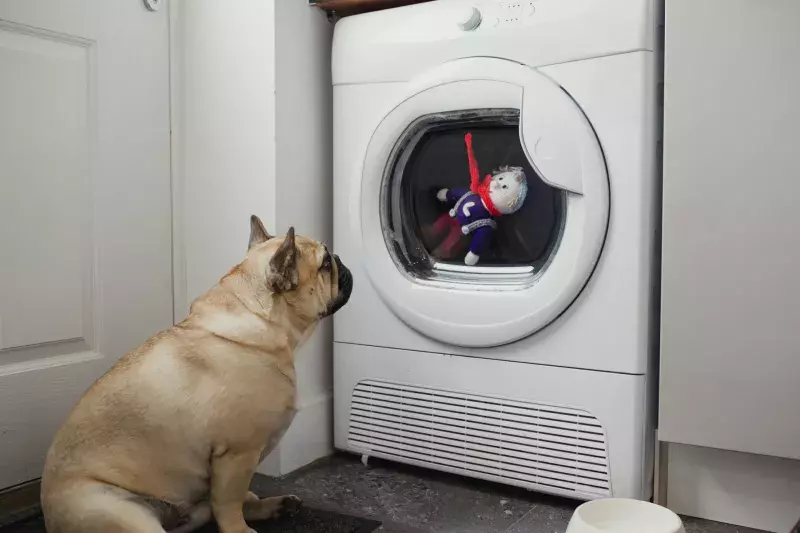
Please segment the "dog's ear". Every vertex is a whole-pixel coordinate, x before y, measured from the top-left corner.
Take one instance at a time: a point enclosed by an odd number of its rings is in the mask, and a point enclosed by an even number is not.
[[[250,222],[250,226],[251,228],[248,249],[249,250],[254,246],[262,243],[272,238],[266,230],[261,220],[255,215],[251,215]]]
[[[293,227],[290,227],[283,242],[270,261],[270,271],[268,277],[268,282],[274,292],[283,292],[295,289],[299,284],[299,274],[297,266],[297,250],[295,240],[295,231]]]

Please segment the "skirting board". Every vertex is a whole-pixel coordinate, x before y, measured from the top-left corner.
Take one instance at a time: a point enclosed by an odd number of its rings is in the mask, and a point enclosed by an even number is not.
[[[285,475],[314,461],[333,453],[333,400],[332,395],[326,395],[300,406],[290,427],[278,446],[259,466],[257,471],[262,474],[270,476],[280,476]]]
[[[800,518],[800,461],[671,443],[668,448],[668,507],[677,513],[779,533],[787,533]]]

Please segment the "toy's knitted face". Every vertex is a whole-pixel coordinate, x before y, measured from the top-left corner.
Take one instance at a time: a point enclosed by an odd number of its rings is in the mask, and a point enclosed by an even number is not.
[[[528,188],[525,174],[524,173],[522,167],[500,167],[492,176],[489,188],[489,194],[495,208],[499,212],[504,215],[511,214],[520,209],[526,197]]]

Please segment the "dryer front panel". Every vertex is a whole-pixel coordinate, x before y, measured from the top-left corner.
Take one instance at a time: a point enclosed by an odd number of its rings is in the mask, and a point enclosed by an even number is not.
[[[588,120],[564,90],[547,77],[528,67],[499,59],[473,58],[451,62],[414,81],[402,101],[386,114],[372,136],[365,155],[359,202],[363,256],[368,277],[388,307],[410,327],[441,342],[468,347],[495,346],[519,340],[545,327],[569,307],[586,284],[601,253],[608,221],[608,181],[601,149]],[[522,182],[527,184],[527,195],[505,195],[505,188],[518,191]],[[491,194],[480,193],[481,187],[503,188]],[[486,197],[503,198],[496,206],[486,201]],[[497,211],[514,211],[500,216]]]

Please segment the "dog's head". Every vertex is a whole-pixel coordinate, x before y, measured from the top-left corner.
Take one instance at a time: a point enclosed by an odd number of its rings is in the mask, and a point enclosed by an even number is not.
[[[253,214],[251,218],[251,230],[247,257],[244,264],[248,275],[256,278],[256,283],[263,286],[268,292],[283,298],[293,315],[311,325],[320,319],[331,315],[346,304],[351,294],[353,283],[351,273],[336,255],[329,252],[325,245],[309,238],[295,235],[294,228],[290,228],[285,237],[273,237],[267,232],[259,218]]]

